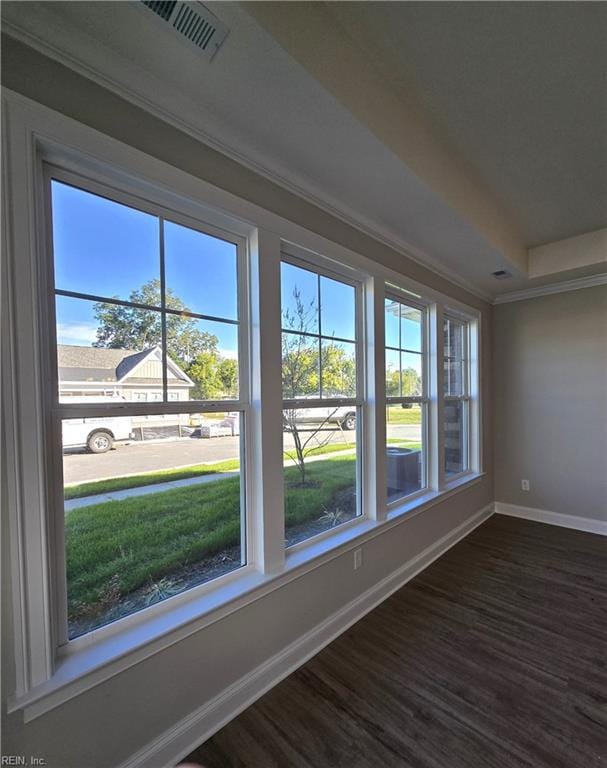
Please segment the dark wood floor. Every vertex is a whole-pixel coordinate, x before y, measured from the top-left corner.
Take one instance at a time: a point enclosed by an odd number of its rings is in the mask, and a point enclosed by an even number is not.
[[[416,768],[607,768],[607,541],[604,537],[495,515],[463,541],[214,736],[189,757],[211,768],[305,768],[382,768],[410,766]]]

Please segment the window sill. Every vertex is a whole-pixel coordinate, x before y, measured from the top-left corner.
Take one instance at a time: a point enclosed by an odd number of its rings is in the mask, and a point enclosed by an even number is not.
[[[441,502],[463,489],[480,482],[486,473],[484,472],[474,473],[468,472],[447,483],[445,487],[442,491],[437,491],[429,490],[424,493],[416,494],[415,497],[409,500],[404,499],[402,503],[393,506],[389,509],[387,517],[388,521],[398,520],[405,516],[412,517]]]
[[[146,616],[146,610],[125,628],[79,644],[58,658],[53,677],[22,696],[11,698],[7,712],[23,711],[24,722],[29,722],[143,660],[168,647],[331,560],[343,555],[374,537],[432,507],[458,492],[481,481],[484,472],[459,478],[442,491],[426,493],[389,511],[387,519],[382,521],[359,518],[287,551],[284,570],[279,574],[263,574],[246,566],[236,575],[220,585],[184,600],[181,595],[168,601],[162,610]]]

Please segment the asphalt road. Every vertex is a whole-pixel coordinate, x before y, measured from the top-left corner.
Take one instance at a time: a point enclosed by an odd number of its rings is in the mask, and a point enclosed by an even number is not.
[[[66,484],[103,479],[169,468],[177,468],[197,464],[220,461],[239,457],[239,437],[218,437],[209,439],[191,438],[150,442],[117,443],[112,451],[104,454],[93,454],[82,451],[70,452],[64,455],[64,480]],[[390,427],[388,436],[414,440],[419,438],[419,428],[414,425],[395,425]],[[355,432],[344,432],[337,429],[323,433],[323,441],[328,436],[331,443],[342,443],[345,449],[355,438]],[[291,438],[286,435],[286,447],[293,444]]]

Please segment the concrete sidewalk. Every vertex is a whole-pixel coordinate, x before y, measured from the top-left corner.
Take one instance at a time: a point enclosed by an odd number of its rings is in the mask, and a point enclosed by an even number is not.
[[[209,483],[238,475],[239,471],[235,470],[230,472],[215,473],[177,480],[118,490],[104,494],[100,494],[67,500],[63,503],[65,512],[85,506],[112,501],[121,500],[132,497],[145,495],[193,485]]]
[[[239,470],[205,475],[183,479],[118,490],[103,494],[98,494],[64,501],[64,509],[66,513],[78,508],[111,501],[122,500],[132,497],[145,495],[188,486],[213,482],[235,476],[239,474]],[[324,454],[309,457],[311,462],[328,458],[351,454],[353,449],[347,448],[342,451],[336,451]],[[284,466],[294,465],[294,461],[288,459],[284,462]]]

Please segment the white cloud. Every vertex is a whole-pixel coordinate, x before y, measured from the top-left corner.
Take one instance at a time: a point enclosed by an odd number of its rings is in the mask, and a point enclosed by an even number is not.
[[[87,346],[91,345],[96,339],[97,326],[92,324],[80,323],[58,323],[57,328],[57,339],[59,344],[67,344]]]
[[[234,359],[236,360],[238,357],[236,350],[230,349],[227,350],[218,348],[218,352],[223,358]]]

